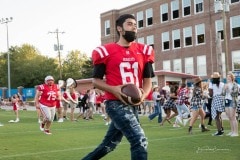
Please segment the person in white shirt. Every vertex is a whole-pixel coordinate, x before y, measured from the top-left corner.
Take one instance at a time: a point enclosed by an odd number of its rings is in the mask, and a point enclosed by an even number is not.
[[[212,98],[212,109],[211,107],[212,114],[212,118],[215,119],[217,128],[217,132],[212,136],[219,136],[223,135],[224,131],[223,132],[223,127],[221,115],[225,110],[224,103],[224,99],[222,95],[222,91],[224,86],[224,83],[220,81],[220,74],[218,72],[214,72],[212,76],[211,75],[212,81],[212,83],[209,83],[209,94]]]

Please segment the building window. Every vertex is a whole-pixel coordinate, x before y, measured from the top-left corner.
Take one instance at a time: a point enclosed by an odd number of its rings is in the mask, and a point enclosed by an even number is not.
[[[165,60],[167,61],[163,61],[163,70],[167,71],[171,71],[171,67],[170,60]]]
[[[173,71],[176,72],[182,72],[181,61],[181,59],[174,59],[173,62]]]
[[[172,33],[173,47],[174,48],[180,48],[180,31],[178,28],[177,30],[173,30]]]
[[[141,12],[137,12],[137,24],[138,26],[136,27],[141,28],[143,27],[143,11],[139,11]]]
[[[206,68],[206,56],[198,56],[197,59],[197,75],[202,76],[206,76],[207,75]]]
[[[140,43],[144,44],[144,37],[139,37],[141,38],[137,38],[137,42]]]
[[[199,13],[203,12],[203,0],[194,0],[195,8],[195,13]]]
[[[191,14],[191,0],[182,0],[183,6],[183,16],[187,16]]]
[[[147,26],[149,26],[153,24],[153,12],[152,8],[148,9],[146,11],[146,20]]]
[[[185,58],[185,73],[190,74],[194,74],[193,58],[194,57],[187,57],[189,58]]]
[[[232,54],[233,70],[236,71],[240,71],[240,50],[236,51],[233,51]]]
[[[231,34],[232,38],[239,38],[240,36],[240,16],[233,16],[235,17],[230,17],[231,27]]]
[[[216,35],[220,35],[219,34],[221,35],[221,40],[225,39],[224,38],[223,29],[223,20],[217,20],[215,21],[216,29]]]
[[[200,24],[195,26],[196,34],[196,44],[201,44],[205,43],[205,25],[204,24]]]
[[[231,0],[231,4],[232,3],[240,2],[240,0]]]
[[[110,35],[110,20],[106,20],[105,23],[105,36]]]
[[[166,2],[164,5],[163,3],[160,7],[161,17],[161,22],[165,22],[168,21],[168,5]]]
[[[192,27],[185,27],[187,28],[183,28],[184,40],[184,46],[192,46]]]
[[[163,33],[162,34],[162,50],[169,50],[170,48],[169,36],[169,32],[165,32]]]
[[[147,36],[146,40],[147,38],[147,45],[149,45],[153,47],[154,49],[154,36],[152,35],[148,36]]]
[[[179,17],[179,1],[177,0],[175,0],[171,2],[172,15],[172,19],[180,18]]]

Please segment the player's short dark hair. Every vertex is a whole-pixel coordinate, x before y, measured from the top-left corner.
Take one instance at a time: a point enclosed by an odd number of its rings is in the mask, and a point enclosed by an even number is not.
[[[125,20],[131,18],[129,19],[133,19],[136,20],[135,16],[134,16],[130,14],[124,14],[120,16],[119,16],[116,21],[116,29],[119,36],[119,33],[117,29],[118,26],[123,27],[123,22],[124,24]]]

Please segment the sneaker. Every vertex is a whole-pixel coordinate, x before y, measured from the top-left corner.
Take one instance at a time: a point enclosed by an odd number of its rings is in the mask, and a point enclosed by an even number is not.
[[[223,136],[223,133],[225,133],[221,131],[217,131],[214,135],[213,133],[213,136]]]
[[[51,135],[52,133],[48,130],[44,130],[44,133],[47,135]]]
[[[173,124],[173,127],[176,128],[181,127],[177,124]]]
[[[176,117],[176,122],[182,124],[183,124],[183,121],[181,117],[179,116]]]
[[[20,121],[18,117],[14,122],[16,123]]]
[[[239,135],[234,133],[229,136],[231,137],[238,137]]]
[[[226,135],[226,136],[230,136],[234,133],[230,132],[227,134]]]
[[[62,121],[63,123],[63,118],[61,118],[57,121],[61,123]]]
[[[44,128],[45,124],[41,123],[40,124],[40,131],[44,131]]]
[[[3,126],[5,126],[1,123],[0,122],[0,127]]]

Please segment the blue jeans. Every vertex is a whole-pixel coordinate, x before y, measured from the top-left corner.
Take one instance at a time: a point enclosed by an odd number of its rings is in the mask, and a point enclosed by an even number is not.
[[[154,105],[154,112],[147,117],[151,120],[155,118],[157,115],[158,117],[158,123],[161,123],[162,121],[162,110],[159,102],[158,101],[156,105]]]
[[[188,108],[185,104],[177,104],[177,108],[178,114],[181,118],[183,117],[183,113],[186,113],[190,114],[190,112]]]
[[[104,138],[102,142],[97,148],[82,159],[83,160],[97,160],[103,157],[107,154],[115,149],[117,145],[121,142],[121,141],[124,135],[130,143],[131,147],[131,159],[134,160],[147,160],[147,143],[148,145],[147,139],[143,130],[141,127],[139,122],[137,118],[138,110],[138,108],[133,106],[125,105],[121,102],[116,100],[114,101],[107,101],[106,104],[106,111],[108,115],[111,119],[112,121]]]

